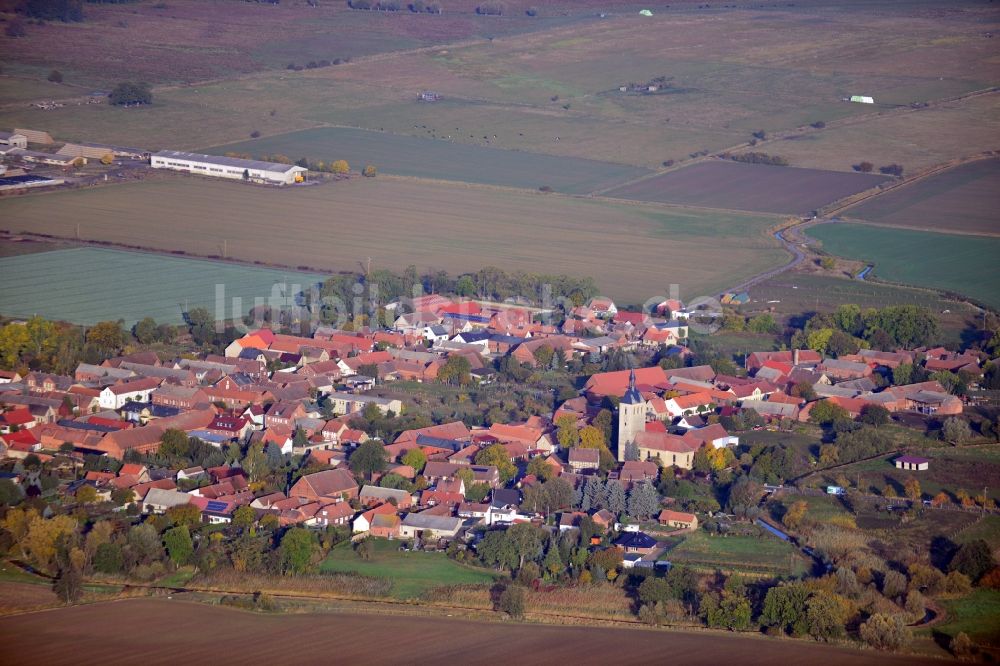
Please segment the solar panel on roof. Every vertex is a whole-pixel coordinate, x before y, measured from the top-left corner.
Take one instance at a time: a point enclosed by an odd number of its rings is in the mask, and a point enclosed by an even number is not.
[[[225,511],[228,506],[226,502],[218,501],[213,501],[208,502],[206,506],[206,510],[216,512],[221,512]]]

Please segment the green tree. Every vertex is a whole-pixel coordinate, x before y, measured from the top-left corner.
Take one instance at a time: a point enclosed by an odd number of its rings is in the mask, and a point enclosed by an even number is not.
[[[187,525],[182,525],[168,530],[164,535],[164,542],[168,555],[175,565],[182,566],[190,560],[194,552],[193,542]]]
[[[151,317],[146,317],[136,323],[133,330],[134,335],[139,342],[143,344],[150,344],[157,341],[159,337],[159,329],[155,320]]]
[[[475,460],[477,465],[492,465],[498,468],[501,481],[505,484],[515,477],[517,473],[517,469],[511,460],[509,454],[503,446],[499,444],[494,444],[483,449],[476,454]]]
[[[809,421],[822,425],[826,425],[840,421],[846,421],[850,420],[850,416],[846,409],[835,403],[825,400],[814,404],[809,414]]]
[[[860,418],[861,422],[874,427],[878,427],[887,424],[891,419],[890,412],[883,406],[875,404],[866,404],[862,409]]]
[[[529,461],[526,470],[526,475],[533,475],[541,481],[547,481],[555,476],[556,470],[550,465],[546,461],[542,456],[536,456]]]
[[[365,478],[370,479],[374,473],[382,472],[386,468],[388,461],[388,455],[383,444],[376,440],[368,440],[360,445],[351,455],[349,460],[351,469],[354,473],[361,475]]]
[[[977,539],[962,545],[955,553],[948,565],[949,571],[956,571],[965,575],[974,582],[978,581],[997,564],[990,548],[986,541],[981,539]]]
[[[256,515],[253,509],[247,504],[236,509],[233,513],[233,517],[230,525],[235,529],[242,531],[251,531],[256,520]]]
[[[562,449],[568,449],[577,445],[580,441],[580,432],[577,427],[575,417],[567,414],[559,417],[556,421],[557,431],[557,441]]]
[[[315,534],[308,529],[293,527],[286,531],[281,539],[279,549],[279,557],[282,571],[287,574],[302,574],[307,572],[311,567],[314,555],[318,552],[318,542]]]
[[[525,561],[538,559],[542,551],[542,531],[530,523],[518,523],[508,528],[506,532],[506,538],[513,552],[518,559],[518,568],[524,565]]]
[[[786,633],[797,636],[805,634],[808,629],[805,615],[806,601],[810,593],[802,583],[792,582],[770,588],[765,595],[763,607],[759,621],[762,625],[777,628]]]
[[[95,487],[90,485],[82,485],[77,491],[75,495],[75,500],[80,504],[91,504],[97,501],[97,492]]]
[[[250,446],[242,462],[242,467],[247,473],[251,481],[255,482],[260,481],[266,477],[270,471],[270,467],[261,442],[256,442]]]
[[[121,82],[112,91],[109,96],[110,104],[120,106],[130,106],[152,104],[153,95],[150,87],[147,83]]]
[[[120,573],[123,569],[123,558],[121,546],[116,543],[109,542],[98,545],[94,554],[92,563],[95,570],[102,573],[113,574]]]
[[[553,543],[548,549],[543,564],[546,571],[550,576],[555,577],[559,575],[565,570],[565,566],[560,555],[559,550]]]
[[[158,452],[162,455],[169,458],[186,458],[189,453],[189,438],[187,433],[183,430],[171,428],[166,430],[161,438],[160,448]]]
[[[402,458],[402,463],[413,468],[416,473],[420,473],[426,464],[427,460],[426,454],[420,448],[414,448],[407,451]]]

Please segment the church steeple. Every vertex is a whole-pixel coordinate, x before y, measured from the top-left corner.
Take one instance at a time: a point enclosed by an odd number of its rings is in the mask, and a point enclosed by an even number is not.
[[[628,389],[622,399],[621,402],[625,404],[637,404],[644,401],[643,397],[636,387],[636,381],[634,367],[630,372]]]

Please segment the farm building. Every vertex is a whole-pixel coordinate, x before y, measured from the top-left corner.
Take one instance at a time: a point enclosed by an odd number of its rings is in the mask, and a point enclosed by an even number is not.
[[[171,151],[161,151],[152,155],[150,164],[153,168],[168,169],[209,176],[281,185],[302,182],[307,169],[299,166],[254,160]]]
[[[23,134],[0,131],[0,146],[27,149],[27,138]]]
[[[894,460],[895,468],[913,471],[924,471],[929,469],[929,459],[921,457],[909,455],[903,455]]]
[[[855,103],[874,104],[873,98],[869,96],[853,95],[850,97],[850,101]]]
[[[149,152],[141,149],[120,147],[93,143],[65,143],[57,152],[58,155],[76,156],[99,160],[108,155],[117,158],[121,157],[133,159],[143,159],[149,156]]]
[[[81,166],[85,165],[88,161],[85,157],[61,155],[20,149],[14,149],[6,154],[19,158],[24,162],[28,162],[62,167]]]
[[[28,143],[45,144],[50,144],[54,143],[54,140],[50,134],[44,131],[19,128],[15,128],[14,131],[15,134],[23,135],[26,139]]]

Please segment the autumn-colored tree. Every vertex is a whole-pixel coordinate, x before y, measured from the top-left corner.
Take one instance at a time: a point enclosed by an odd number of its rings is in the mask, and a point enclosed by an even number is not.
[[[103,155],[100,160],[103,165],[111,165],[114,161],[114,157],[112,153],[108,153]]]
[[[83,485],[76,491],[75,498],[78,504],[90,504],[97,501],[97,492],[95,487],[90,485]]]
[[[362,173],[364,177],[372,178],[377,175],[376,167],[370,164],[365,166]]]
[[[915,502],[921,499],[922,493],[919,481],[915,478],[911,477],[904,482],[904,491],[907,498]]]
[[[566,449],[576,446],[580,440],[580,432],[576,425],[576,418],[568,414],[560,417],[556,420],[557,432],[557,440],[561,448]]]
[[[579,430],[579,444],[580,448],[599,449],[606,447],[604,433],[598,428],[592,425],[588,425]]]
[[[790,529],[796,530],[800,527],[808,509],[808,503],[801,500],[794,503],[787,510],[782,520],[783,524]]]
[[[944,491],[940,491],[938,494],[933,497],[931,501],[931,505],[938,508],[944,506],[950,502],[950,498]]]
[[[36,515],[31,519],[27,533],[20,544],[22,553],[37,567],[44,570],[48,570],[53,561],[60,539],[74,534],[78,526],[77,522],[73,517],[66,515],[61,515],[46,519]]]
[[[96,324],[87,332],[86,339],[87,344],[92,346],[101,354],[105,356],[111,356],[120,352],[124,346],[126,341],[125,333],[120,322],[110,321],[104,321]]]
[[[349,165],[347,161],[342,159],[334,161],[330,164],[330,169],[332,173],[339,174],[345,174],[349,173],[350,169]]]

